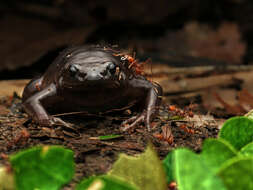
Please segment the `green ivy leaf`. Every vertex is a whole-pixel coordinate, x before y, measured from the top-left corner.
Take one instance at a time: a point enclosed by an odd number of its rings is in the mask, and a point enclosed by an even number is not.
[[[240,150],[240,154],[244,155],[245,156],[253,156],[253,142],[250,143],[245,146]]]
[[[237,152],[232,145],[231,145],[226,141],[222,139],[212,139],[210,138],[205,140],[203,146],[202,151],[200,155],[202,159],[209,168],[215,173],[225,161],[234,157],[237,156]]]
[[[174,162],[174,169],[176,180],[178,184],[178,189],[183,190],[213,190],[215,189],[220,190],[224,190],[226,189],[223,184],[221,180],[210,170],[208,166],[206,166],[200,156],[199,156],[187,149],[178,149],[174,151],[173,150]]]
[[[173,174],[174,169],[173,166],[174,166],[173,162],[174,164],[173,156],[173,152],[170,152],[163,161],[163,164],[166,175],[167,181],[169,183],[173,181],[175,181],[174,172]]]
[[[232,159],[223,164],[219,171],[218,170],[218,174],[221,178],[227,189],[244,190],[253,190],[253,157],[236,157]]]
[[[43,147],[36,147],[26,150],[20,152],[10,157],[10,161],[15,173],[15,178],[16,186],[18,190],[32,190],[36,189],[43,190],[54,190],[59,189],[63,185],[69,182],[73,178],[74,170],[73,151],[57,146],[45,146]]]
[[[249,143],[253,141],[253,120],[243,116],[239,117],[234,117],[226,121],[221,129],[219,133],[219,137],[224,139],[227,141],[238,150],[239,150],[244,146]]]
[[[118,159],[114,164],[111,171],[107,174],[114,176],[119,177],[125,180],[132,184],[134,184],[141,190],[165,190],[166,188],[166,179],[162,164],[160,160],[156,154],[153,147],[149,145],[144,153],[140,155],[137,157],[128,156],[124,154],[121,154]]]
[[[90,177],[87,179],[82,180],[82,181],[76,188],[76,190],[94,190],[92,189],[97,190],[138,190],[137,188],[132,185],[128,184],[128,183],[123,181],[118,178],[106,175],[101,175],[103,176],[98,176]]]

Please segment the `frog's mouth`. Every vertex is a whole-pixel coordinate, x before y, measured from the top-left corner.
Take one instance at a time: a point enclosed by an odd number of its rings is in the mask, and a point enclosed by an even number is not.
[[[100,88],[107,89],[118,88],[121,86],[121,82],[119,80],[115,80],[109,79],[110,80],[105,80],[101,79],[103,80],[86,80],[82,81],[78,80],[65,80],[59,81],[59,85],[63,88],[71,89],[71,90],[75,91],[87,89],[93,90],[94,89],[102,89]]]

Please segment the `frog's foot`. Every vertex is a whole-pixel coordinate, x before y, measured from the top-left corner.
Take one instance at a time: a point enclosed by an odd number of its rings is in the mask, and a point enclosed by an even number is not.
[[[44,126],[51,126],[49,127],[56,126],[63,126],[67,128],[73,128],[70,126],[71,125],[67,123],[61,119],[56,117],[50,116],[52,117],[50,117],[46,119],[41,119],[37,122],[41,125]]]
[[[56,117],[52,117],[52,119],[54,123],[54,125],[59,125],[69,128],[71,128],[70,124],[69,124],[61,119]]]
[[[78,131],[74,126],[73,128],[73,124],[69,123],[68,123],[57,117],[50,116],[46,119],[40,120],[38,121],[39,125],[46,127],[54,127],[55,130],[59,129],[65,134],[72,137],[79,137],[80,135]]]
[[[130,129],[131,129],[139,124],[139,123],[144,122],[148,129],[149,132],[150,130],[150,125],[148,121],[150,120],[146,118],[148,117],[146,112],[143,112],[142,114],[135,116],[132,117],[124,121],[121,125],[122,127],[123,125],[123,129],[121,130],[126,131]]]

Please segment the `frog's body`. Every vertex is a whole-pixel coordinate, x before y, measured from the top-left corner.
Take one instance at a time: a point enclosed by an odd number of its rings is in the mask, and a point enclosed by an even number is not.
[[[42,125],[55,125],[56,119],[48,114],[46,110],[49,106],[62,112],[81,111],[86,111],[90,113],[95,113],[104,112],[126,108],[138,102],[144,102],[144,112],[138,117],[132,117],[124,123],[131,123],[131,125],[135,125],[143,120],[149,129],[151,117],[155,115],[155,109],[160,103],[162,92],[161,87],[157,84],[151,83],[142,76],[135,73],[133,69],[129,69],[129,61],[123,57],[116,55],[113,50],[98,47],[78,46],[80,47],[69,48],[59,55],[44,74],[40,78],[36,78],[30,81],[24,90],[23,97],[23,106],[26,112],[36,121]]]

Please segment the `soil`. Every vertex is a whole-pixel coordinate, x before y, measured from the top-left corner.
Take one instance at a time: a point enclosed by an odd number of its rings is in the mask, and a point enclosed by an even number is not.
[[[166,105],[166,101],[161,105],[157,117],[153,120],[151,132],[142,125],[129,130],[125,131],[123,126],[121,126],[121,122],[133,115],[138,114],[137,112],[129,110],[108,115],[78,116],[66,116],[61,118],[70,124],[72,128],[68,128],[61,126],[57,126],[52,128],[40,126],[30,120],[21,108],[21,99],[15,94],[11,97],[2,97],[0,101],[0,120],[1,124],[0,133],[0,153],[9,155],[23,149],[34,146],[41,145],[62,145],[73,150],[75,155],[76,169],[75,177],[71,185],[72,186],[82,178],[96,174],[102,174],[108,171],[121,152],[130,155],[135,155],[143,152],[148,142],[152,142],[162,160],[170,151],[176,147],[188,147],[199,153],[203,140],[209,137],[216,137],[218,132],[218,123],[212,117],[202,116],[193,113],[191,105],[182,110],[174,106]],[[121,135],[119,138],[106,140],[96,140],[92,137],[102,136],[116,134]],[[4,159],[0,160],[3,164]],[[196,110],[197,104],[194,105]],[[179,120],[178,118],[185,118]]]

